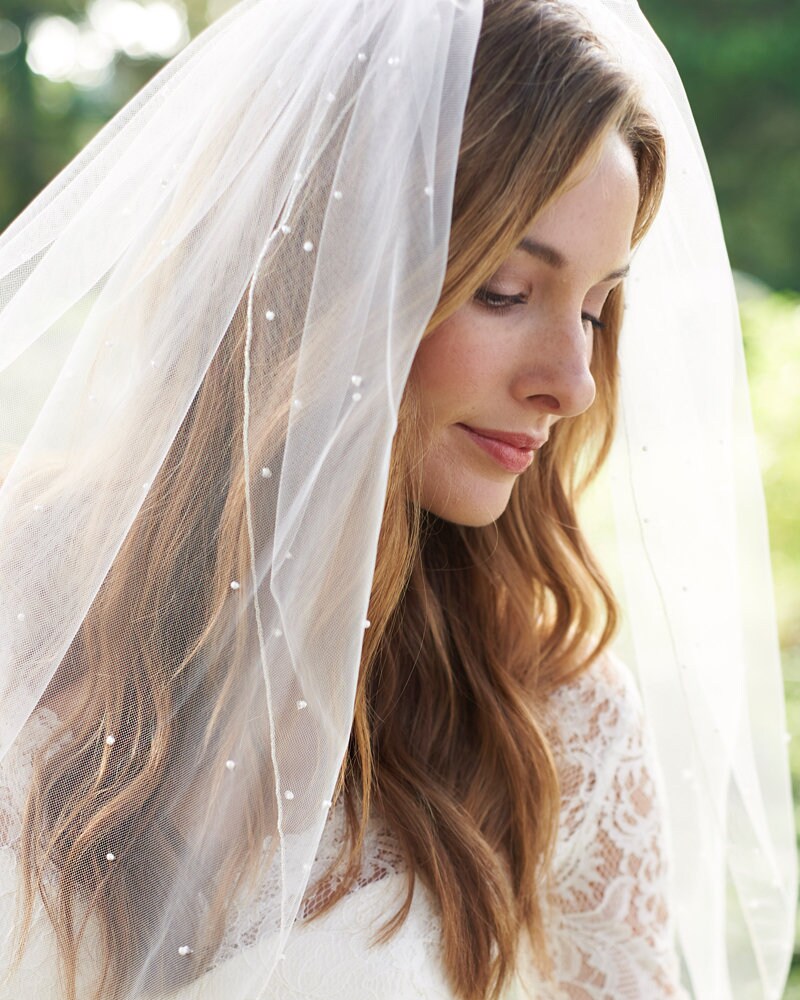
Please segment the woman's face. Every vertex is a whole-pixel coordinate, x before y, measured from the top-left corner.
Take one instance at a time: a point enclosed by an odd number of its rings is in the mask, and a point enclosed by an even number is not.
[[[476,295],[422,340],[411,371],[421,400],[421,431],[423,438],[422,507],[448,521],[474,527],[494,522],[506,509],[515,480],[529,467],[556,421],[583,413],[594,400],[595,386],[590,370],[593,338],[604,336],[598,318],[608,293],[622,280],[628,261],[639,196],[638,180],[632,152],[617,132],[607,137],[598,161],[578,168],[578,183],[549,204],[527,231],[524,239]]]

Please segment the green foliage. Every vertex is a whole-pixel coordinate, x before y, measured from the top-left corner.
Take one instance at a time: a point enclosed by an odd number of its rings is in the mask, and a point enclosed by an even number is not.
[[[800,294],[740,294],[740,310],[745,341],[753,414],[757,433],[770,529],[770,541],[780,628],[788,731],[792,734],[789,750],[797,829],[800,833],[800,529],[797,498],[800,494],[800,417],[796,404],[800,379]],[[800,1000],[800,924],[798,920],[794,962],[783,1000]]]
[[[740,306],[745,342],[752,403],[768,511],[771,545],[781,637],[785,648],[800,647],[800,521],[798,501],[800,494],[800,413],[796,404],[800,382],[800,295],[775,294],[743,299]]]
[[[640,0],[645,13],[671,53],[681,73],[707,153],[733,265],[777,288],[800,290],[800,125],[800,76],[797,72],[797,40],[800,36],[800,3],[790,0]],[[156,61],[138,61],[119,56],[111,82],[91,92],[66,84],[51,84],[33,75],[26,65],[24,44],[0,59],[0,212],[1,231],[161,65]],[[2,16],[25,31],[36,16],[58,13],[77,22],[83,19],[88,0],[5,0]],[[184,0],[193,37],[208,23],[207,3],[202,0]],[[220,12],[228,5],[227,0],[210,0]]]
[[[800,35],[800,4],[790,0],[640,0],[644,12],[670,52],[680,72],[708,158],[733,267],[757,276],[774,288],[800,290],[800,121],[800,76],[797,72],[798,39]]]

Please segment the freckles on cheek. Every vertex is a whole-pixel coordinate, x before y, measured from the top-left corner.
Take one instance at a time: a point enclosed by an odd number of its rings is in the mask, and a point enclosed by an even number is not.
[[[449,402],[464,402],[474,396],[486,374],[490,360],[484,347],[471,337],[468,323],[449,321],[427,336],[418,349],[412,370],[424,397],[448,397]]]

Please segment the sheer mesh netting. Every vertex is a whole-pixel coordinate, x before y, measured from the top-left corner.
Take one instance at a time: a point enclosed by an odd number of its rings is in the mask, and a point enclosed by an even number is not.
[[[669,861],[659,780],[638,691],[625,665],[604,658],[576,681],[561,687],[550,699],[550,733],[563,786],[560,825],[554,865],[554,892],[547,902],[549,937],[556,969],[555,983],[546,983],[528,957],[520,967],[519,980],[508,996],[594,1000],[685,997],[676,963],[669,900]],[[405,891],[406,877],[401,852],[391,832],[376,820],[368,831],[361,875],[346,897],[328,912],[311,920],[325,897],[319,879],[341,852],[345,838],[344,810],[339,803],[331,811],[294,929],[271,983],[270,997],[283,1000],[358,996],[364,1000],[389,996],[451,998],[440,960],[440,922],[429,893],[417,880],[411,911],[399,933],[383,945],[372,942],[375,932],[397,907]],[[4,853],[14,855],[34,755],[57,729],[57,717],[44,708],[33,716],[0,770],[0,824]],[[275,919],[275,887],[267,882],[247,908],[236,913],[216,960],[223,963],[255,941]]]

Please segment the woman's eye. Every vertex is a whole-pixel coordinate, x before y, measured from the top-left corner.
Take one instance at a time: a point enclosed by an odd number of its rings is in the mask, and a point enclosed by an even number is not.
[[[486,287],[478,289],[473,298],[483,305],[495,312],[503,312],[515,305],[526,303],[527,297],[523,295],[505,295],[493,292]]]
[[[601,331],[605,329],[605,323],[601,322],[597,317],[587,313],[582,313],[582,320],[590,325],[593,331]]]

